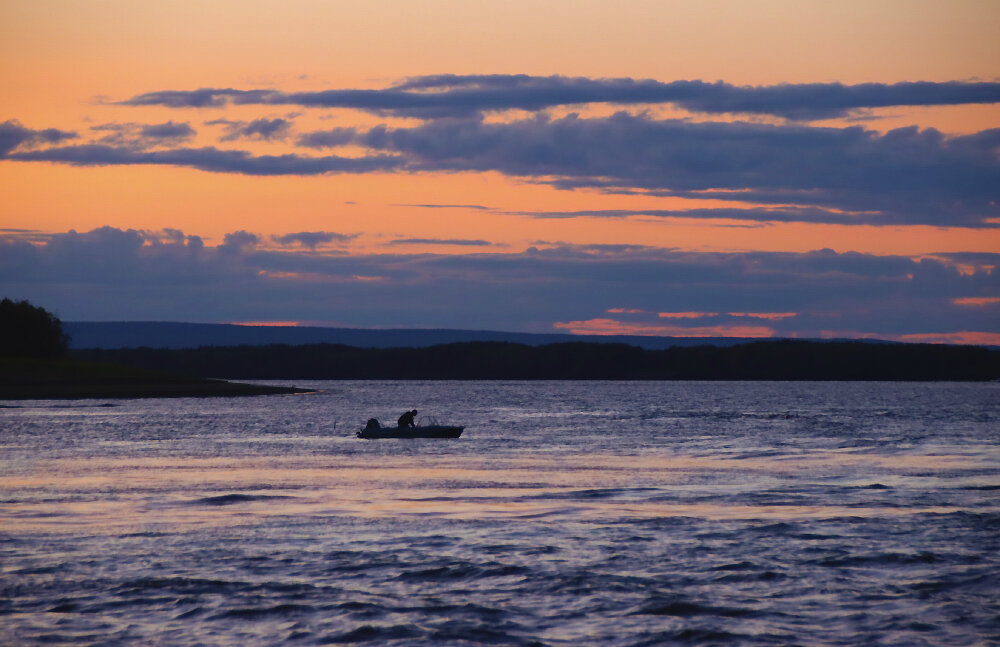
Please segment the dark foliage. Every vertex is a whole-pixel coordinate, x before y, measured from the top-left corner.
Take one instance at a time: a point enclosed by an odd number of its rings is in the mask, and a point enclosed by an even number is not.
[[[0,357],[24,357],[47,358],[65,356],[67,351],[69,339],[63,331],[61,321],[43,308],[34,306],[25,300],[15,301],[5,297],[0,303]]]
[[[1000,377],[1000,351],[981,347],[851,342],[813,342],[787,340],[757,342],[728,347],[704,346],[648,350],[622,344],[562,343],[539,346],[492,342],[457,343],[421,348],[359,348],[335,344],[204,347],[193,349],[152,349],[80,350],[73,353],[78,358],[202,376],[247,379],[541,379],[790,380],[988,380]]]

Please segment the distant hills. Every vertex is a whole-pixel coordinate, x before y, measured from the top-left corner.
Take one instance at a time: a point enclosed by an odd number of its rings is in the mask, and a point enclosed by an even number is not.
[[[63,329],[71,336],[70,349],[107,349],[143,347],[169,349],[195,348],[205,346],[224,346],[285,344],[294,346],[316,344],[337,344],[362,348],[423,348],[437,345],[464,342],[505,342],[534,346],[566,342],[584,342],[625,344],[649,350],[659,350],[677,346],[731,346],[759,340],[748,338],[723,337],[699,338],[637,336],[607,336],[440,329],[362,329],[325,327],[261,326],[168,322],[63,322]]]

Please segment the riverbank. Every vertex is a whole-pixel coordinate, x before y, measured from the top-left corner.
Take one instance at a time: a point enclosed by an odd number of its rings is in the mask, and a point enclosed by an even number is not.
[[[197,378],[151,370],[105,363],[65,359],[0,358],[0,400],[59,399],[88,399],[109,398],[114,399],[200,397],[227,397],[310,393],[310,390],[293,387],[250,384],[214,379]]]

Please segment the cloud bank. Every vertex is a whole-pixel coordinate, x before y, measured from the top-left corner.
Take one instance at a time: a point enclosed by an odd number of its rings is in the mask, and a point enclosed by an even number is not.
[[[203,171],[255,175],[310,175],[398,171],[495,172],[545,183],[567,190],[585,188],[606,191],[759,203],[765,207],[727,210],[654,211],[649,214],[773,221],[889,225],[918,224],[995,228],[1000,222],[1000,128],[951,138],[934,129],[902,128],[881,134],[859,127],[837,128],[721,122],[696,123],[620,113],[606,118],[527,119],[497,124],[478,120],[438,120],[407,128],[376,127],[363,132],[343,131],[335,138],[370,149],[366,156],[254,155],[246,151],[208,147],[146,151],[134,145],[85,144],[23,150],[16,147],[44,136],[19,126],[9,127],[8,160],[58,162],[84,166],[119,165],[167,165],[192,167]],[[537,213],[541,216],[630,215],[625,212]],[[58,142],[72,134],[54,131],[49,140]]]
[[[320,246],[332,243],[346,243],[358,237],[358,234],[345,234],[333,232],[321,231],[316,232],[297,232],[272,236],[272,240],[282,245],[292,245],[296,244],[309,249],[315,249]]]
[[[191,91],[158,91],[137,95],[120,103],[132,106],[158,105],[174,108],[222,107],[228,104],[294,105],[317,108],[350,108],[385,114],[431,118],[466,116],[480,112],[516,109],[534,111],[561,106],[594,103],[623,104],[672,104],[693,112],[710,114],[731,113],[770,115],[795,120],[811,120],[847,116],[858,110],[896,106],[923,106],[1000,103],[1000,82],[906,82],[891,84],[872,83],[849,85],[838,83],[786,84],[766,86],[738,86],[720,81],[682,80],[670,82],[632,78],[600,79],[558,76],[500,75],[433,75],[414,78],[388,88],[373,90],[339,89],[311,92],[288,92],[260,89],[249,90],[204,88]]]
[[[839,128],[667,120],[620,113],[607,118],[528,119],[494,124],[479,120],[440,120],[409,128],[374,128],[359,137],[367,147],[404,156],[410,169],[458,171],[497,171],[506,175],[538,179],[566,189],[586,187],[614,191],[644,191],[654,194],[734,200],[870,213],[862,218],[843,216],[842,222],[865,222],[873,224],[943,224],[971,226],[996,226],[991,220],[1000,216],[1000,128],[960,137],[947,137],[935,129],[899,128],[883,135],[860,127]],[[774,219],[804,212],[804,220],[817,219],[818,211],[786,210]]]
[[[15,120],[9,120],[0,124],[0,156],[5,155],[21,147],[26,147],[43,144],[53,144],[78,137],[77,133],[50,128],[41,130],[33,130],[25,127]]]
[[[378,173],[497,173],[562,189],[739,202],[734,208],[634,211],[518,212],[547,218],[650,216],[736,219],[746,221],[993,228],[1000,226],[1000,127],[952,137],[932,128],[905,127],[882,133],[859,126],[821,127],[806,121],[884,106],[982,104],[1000,102],[1000,82],[921,82],[886,84],[795,84],[743,87],[721,82],[543,77],[520,75],[439,75],[417,77],[380,90],[334,90],[300,93],[271,90],[210,89],[154,92],[130,98],[124,105],[190,108],[286,104],[324,108],[346,108],[421,117],[415,124],[338,127],[299,133],[291,117],[263,117],[247,121],[219,118],[203,123],[225,127],[217,146],[194,146],[195,130],[187,122],[103,124],[92,128],[90,141],[70,142],[78,134],[53,128],[33,130],[11,120],[0,125],[0,160],[59,163],[80,166],[169,165],[211,172],[261,176]],[[700,113],[773,115],[791,120],[778,123],[661,119],[650,113],[619,112],[610,116],[552,118],[544,112],[547,108],[593,102],[620,104],[672,103]],[[286,153],[264,155],[224,145],[246,140],[286,147]],[[485,119],[482,113],[515,108],[537,113],[529,117],[506,115],[507,120]],[[323,154],[324,149],[351,146],[350,155]]]
[[[366,173],[393,170],[402,166],[404,160],[390,155],[375,155],[355,158],[336,156],[310,157],[293,154],[277,155],[254,155],[246,151],[221,149],[213,147],[191,148],[177,148],[168,150],[144,151],[125,146],[113,146],[98,144],[87,144],[8,153],[5,158],[10,160],[58,162],[81,166],[144,165],[164,165],[195,168],[202,171],[251,175],[319,175],[331,173]]]
[[[231,232],[218,247],[174,229],[155,233],[105,227],[88,232],[23,236],[16,231],[0,236],[0,269],[6,295],[44,304],[70,320],[329,321],[351,326],[404,326],[537,331],[552,330],[669,333],[678,335],[755,333],[747,336],[868,336],[901,339],[908,335],[938,335],[961,341],[960,332],[1000,339],[1000,254],[955,255],[921,259],[819,250],[807,253],[696,253],[638,246],[559,246],[516,253],[334,255],[296,247],[276,250],[262,248],[260,236],[244,231]]]

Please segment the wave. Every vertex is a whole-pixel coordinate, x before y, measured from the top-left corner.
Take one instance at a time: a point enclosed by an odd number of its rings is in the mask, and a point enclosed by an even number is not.
[[[736,618],[752,618],[761,616],[760,612],[749,608],[725,607],[696,603],[683,600],[658,600],[648,603],[638,610],[632,612],[628,615],[658,615],[684,617],[690,617],[703,615]]]
[[[201,505],[220,506],[257,501],[277,499],[294,499],[295,497],[284,495],[252,495],[235,493],[201,498],[185,502],[190,505]]]
[[[416,628],[408,625],[374,626],[366,624],[350,631],[339,634],[332,634],[318,640],[316,644],[332,644],[373,643],[377,644],[388,641],[418,638],[422,634]]]
[[[290,603],[284,603],[268,607],[252,607],[231,609],[212,616],[208,618],[210,620],[232,618],[254,620],[266,617],[284,617],[307,613],[316,612],[315,608],[309,605]]]
[[[523,575],[532,572],[528,568],[516,565],[507,565],[493,562],[486,564],[475,564],[463,563],[446,565],[404,572],[397,576],[396,580],[405,580],[434,581],[464,579],[479,579],[497,577],[506,577]]]
[[[944,561],[944,557],[931,552],[908,553],[894,552],[882,552],[878,553],[845,555],[838,557],[829,557],[812,562],[820,566],[835,567],[870,566],[907,566],[917,564],[930,564]]]
[[[745,634],[739,634],[713,629],[686,628],[679,631],[658,633],[640,642],[634,643],[634,647],[659,647],[659,646],[679,643],[699,645],[716,645],[732,643],[737,644],[743,644],[754,638],[755,643],[760,636],[752,636]],[[778,641],[769,641],[769,643],[782,644]]]

